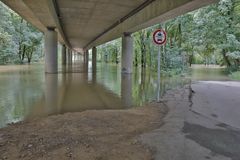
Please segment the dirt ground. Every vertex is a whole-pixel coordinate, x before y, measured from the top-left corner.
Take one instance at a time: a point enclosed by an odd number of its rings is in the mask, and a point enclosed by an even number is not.
[[[152,149],[148,148],[140,143],[139,137],[141,134],[149,132],[160,127],[163,123],[162,119],[167,113],[167,108],[164,104],[152,103],[145,107],[127,110],[120,110],[88,111],[77,113],[69,113],[62,115],[52,116],[27,122],[16,123],[0,130],[0,159],[5,160],[66,160],[70,159],[77,160],[152,160],[154,152]]]

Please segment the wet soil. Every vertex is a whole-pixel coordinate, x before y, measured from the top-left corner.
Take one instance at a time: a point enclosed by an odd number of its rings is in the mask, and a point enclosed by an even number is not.
[[[167,114],[167,108],[164,104],[152,103],[145,107],[126,110],[121,110],[87,111],[79,113],[69,113],[62,115],[51,116],[46,118],[32,120],[10,125],[8,127],[0,129],[0,159],[17,160],[66,160],[70,159],[83,160],[153,160],[153,150],[145,146],[140,143],[139,136],[144,133],[149,132],[160,127],[163,123],[162,119]]]

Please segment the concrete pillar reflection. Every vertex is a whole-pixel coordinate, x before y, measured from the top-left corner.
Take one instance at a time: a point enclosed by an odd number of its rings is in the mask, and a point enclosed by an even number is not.
[[[125,33],[124,34],[122,38],[122,62],[121,60],[122,64],[122,73],[125,74],[130,74],[132,73],[133,63],[132,65],[133,61],[133,37],[132,39],[131,34]]]
[[[94,47],[92,49],[92,72],[95,73],[96,73],[97,67],[97,49],[98,48]]]
[[[46,113],[48,113],[50,115],[56,113],[56,112],[58,109],[58,75],[56,74],[46,74],[45,77],[45,109]]]
[[[125,107],[131,107],[132,105],[132,75],[130,74],[122,74],[121,81],[121,92],[122,102]]]
[[[57,33],[54,28],[48,28],[46,32],[45,33],[45,65],[45,72],[48,73],[57,73],[58,71],[58,63],[57,48],[58,50],[57,43]]]

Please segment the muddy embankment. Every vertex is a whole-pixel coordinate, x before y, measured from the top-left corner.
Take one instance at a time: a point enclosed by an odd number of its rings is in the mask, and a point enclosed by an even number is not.
[[[164,104],[158,103],[152,103],[144,107],[126,110],[87,111],[79,113],[69,113],[62,115],[51,116],[46,118],[32,120],[10,125],[8,127],[0,129],[0,159],[17,160],[63,160],[67,159],[86,160],[149,160],[153,159],[153,150],[141,144],[138,138],[141,134],[149,132],[160,127],[163,123],[163,118],[167,113],[168,109]]]

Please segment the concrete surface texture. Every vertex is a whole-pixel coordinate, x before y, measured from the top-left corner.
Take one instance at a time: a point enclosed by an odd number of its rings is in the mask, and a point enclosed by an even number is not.
[[[44,42],[45,48],[45,72],[48,73],[57,73],[58,71],[58,60],[57,39],[57,32],[53,29],[49,29],[49,30],[45,32],[45,36],[44,38],[45,44]]]
[[[163,126],[153,132],[141,136],[142,142],[155,150],[155,160],[208,160],[206,159],[214,160],[240,160],[240,115],[239,117],[240,109],[240,82],[204,82],[199,82],[192,85],[184,90],[174,91],[169,91],[165,97],[164,102],[169,108],[169,112],[165,118]]]
[[[42,31],[45,32],[47,27],[56,27],[59,35],[59,41],[68,45],[76,49],[85,48],[90,48],[114,39],[121,37],[124,32],[133,32],[164,21],[182,14],[212,3],[217,2],[217,0],[142,0],[110,0],[112,1],[104,0],[92,0],[88,1],[84,0],[0,0],[3,2],[30,22]]]
[[[122,39],[122,61],[121,59],[122,65],[122,73],[131,74],[132,72],[133,62],[132,64],[133,60],[133,54],[132,54],[134,49],[133,46],[133,37],[132,39],[131,35],[124,35]]]

